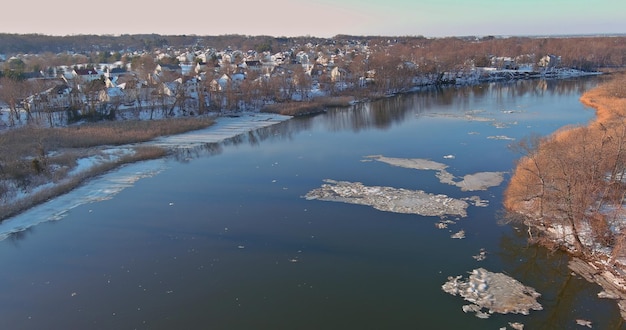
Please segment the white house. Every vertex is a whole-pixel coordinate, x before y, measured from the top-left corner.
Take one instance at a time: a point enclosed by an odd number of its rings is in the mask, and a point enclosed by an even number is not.
[[[96,68],[90,67],[92,68],[86,68],[76,69],[72,70],[71,75],[72,78],[84,83],[100,79],[103,74],[95,69]]]

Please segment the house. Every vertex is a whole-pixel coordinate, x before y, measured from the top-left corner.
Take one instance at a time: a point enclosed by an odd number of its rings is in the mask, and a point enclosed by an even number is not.
[[[181,74],[185,76],[191,74],[192,72],[195,73],[196,71],[195,72],[196,65],[192,64],[182,64],[180,65],[181,69]]]
[[[330,74],[332,83],[333,82],[338,82],[344,79],[345,79],[347,73],[346,70],[340,68],[336,66],[331,70]]]
[[[503,69],[517,69],[517,65],[514,59],[510,57],[497,57],[495,56],[491,58],[491,66],[496,68]]]
[[[115,104],[120,104],[125,103],[129,101],[129,99],[123,89],[119,87],[110,87],[112,88],[107,88],[99,92],[99,96],[98,98],[100,102]]]
[[[557,67],[560,64],[561,60],[561,56],[558,56],[550,54],[551,55],[546,55],[539,60],[538,65],[540,67],[545,69],[549,69]]]
[[[203,61],[199,61],[201,62],[197,62],[195,67],[194,70],[197,74],[202,72],[206,72],[207,68],[207,63]]]
[[[90,67],[92,68],[88,68],[74,69],[71,73],[71,77],[80,81],[81,82],[85,83],[100,79],[102,75],[102,74],[95,69],[96,68]]]
[[[59,84],[42,92],[28,97],[24,101],[24,107],[28,109],[29,111],[34,112],[46,110],[61,110],[69,107],[72,103],[72,97],[76,96],[72,92],[72,88],[65,84]]]
[[[263,68],[261,61],[257,60],[246,60],[240,65],[241,67],[254,72],[261,72]]]
[[[155,73],[159,75],[163,73],[164,72],[171,72],[175,73],[182,74],[182,69],[180,65],[174,64],[157,64],[156,68],[155,69]]]
[[[118,77],[122,75],[127,74],[127,72],[125,68],[118,67],[114,68],[111,68],[107,66],[105,69],[104,74],[105,77],[108,78]]]
[[[192,98],[198,98],[198,90],[200,87],[200,82],[198,78],[196,77],[183,76],[183,77],[177,79],[176,81],[181,85],[184,90],[184,95],[185,95]]]
[[[210,85],[210,90],[214,92],[219,91],[225,91],[237,86],[245,79],[245,74],[238,73],[231,76],[227,74],[223,74],[220,78],[212,80],[209,85]]]

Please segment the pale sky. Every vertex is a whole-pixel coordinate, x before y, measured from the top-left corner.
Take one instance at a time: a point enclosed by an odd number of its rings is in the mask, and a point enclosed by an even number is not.
[[[123,34],[153,33],[167,35],[212,35],[235,34],[250,35],[331,37],[339,34],[393,36],[413,36],[422,35],[427,37],[496,35],[501,36],[524,35],[601,34],[626,33],[626,0],[246,0],[228,1],[198,0],[153,2],[132,0],[128,1],[112,0],[101,2],[70,0],[36,0],[27,2],[11,1],[1,5],[0,33],[36,33],[50,35],[104,34],[116,35]]]

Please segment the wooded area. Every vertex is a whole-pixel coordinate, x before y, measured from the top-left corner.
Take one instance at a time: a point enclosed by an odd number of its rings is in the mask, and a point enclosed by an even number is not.
[[[596,258],[609,251],[604,258],[611,266],[626,256],[626,215],[623,205],[626,194],[626,120],[626,74],[614,75],[610,81],[583,95],[582,102],[596,109],[597,119],[588,126],[566,127],[547,137],[529,137],[514,146],[524,157],[520,159],[509,185],[505,193],[505,208],[522,217],[517,219],[530,227],[529,232],[531,240],[556,249],[563,249],[588,260],[592,255]]]

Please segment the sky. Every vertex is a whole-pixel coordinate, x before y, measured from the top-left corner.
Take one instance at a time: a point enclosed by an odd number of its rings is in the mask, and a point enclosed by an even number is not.
[[[622,0],[255,0],[217,1],[197,0],[157,2],[108,0],[105,7],[92,2],[77,0],[35,0],[26,3],[11,1],[1,6],[3,14],[0,23],[0,33],[35,33],[49,35],[105,34],[110,35],[154,33],[165,35],[218,35],[233,34],[248,35],[331,37],[339,34],[379,36],[416,36],[435,37],[458,36],[499,36],[617,34],[626,33],[626,1]]]

